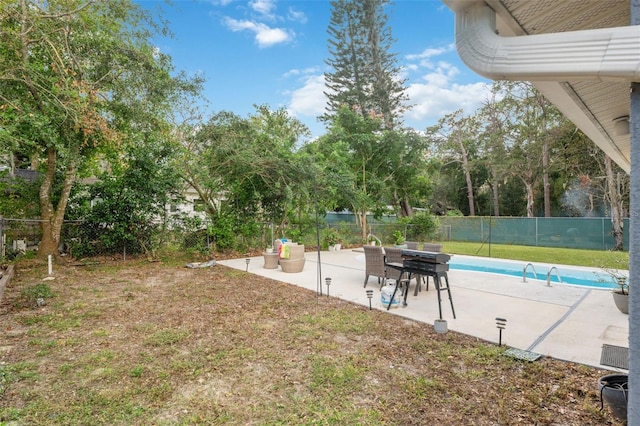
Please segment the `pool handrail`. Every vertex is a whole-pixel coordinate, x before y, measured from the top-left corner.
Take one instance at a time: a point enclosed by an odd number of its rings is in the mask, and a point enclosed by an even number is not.
[[[560,276],[558,268],[555,266],[553,266],[549,268],[547,275],[547,286],[550,287],[551,272],[555,269],[556,273],[558,280],[559,283],[562,283],[562,280]]]
[[[525,283],[527,282],[526,275],[527,270],[530,265],[532,270],[533,270],[534,278],[534,279],[538,279],[537,277],[537,273],[533,264],[529,262],[529,263],[526,264],[523,269],[523,281],[521,281]]]

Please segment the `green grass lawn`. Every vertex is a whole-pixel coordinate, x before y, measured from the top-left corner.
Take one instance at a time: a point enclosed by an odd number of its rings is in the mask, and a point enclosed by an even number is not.
[[[448,253],[527,261],[548,263],[556,265],[569,265],[613,269],[628,270],[629,258],[629,252],[618,252],[594,250],[586,250],[563,248],[539,247],[527,246],[492,244],[486,244],[463,242],[443,242],[443,251]]]

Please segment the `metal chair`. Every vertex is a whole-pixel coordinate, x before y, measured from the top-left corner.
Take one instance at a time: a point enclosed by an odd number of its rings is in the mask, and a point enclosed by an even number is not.
[[[380,285],[380,289],[385,284],[386,280],[385,255],[381,246],[374,246],[364,245],[363,247],[365,255],[365,275],[364,287],[366,287],[370,276],[378,277],[378,282]]]
[[[391,247],[385,247],[386,263],[398,263],[402,264],[404,260],[401,254],[404,249]],[[417,295],[418,291],[421,291],[421,285],[425,280],[424,276],[414,274],[416,281],[416,287],[413,295]],[[407,292],[410,283],[408,279],[403,279],[402,274],[400,274],[397,279],[399,283],[402,282],[407,282]],[[427,282],[427,291],[428,289],[428,280]],[[417,242],[416,245],[417,250]],[[388,269],[388,273],[390,272]]]

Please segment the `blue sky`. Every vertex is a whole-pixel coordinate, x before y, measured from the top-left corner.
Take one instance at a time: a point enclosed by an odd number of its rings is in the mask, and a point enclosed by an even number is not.
[[[253,104],[267,104],[273,109],[283,107],[311,129],[313,136],[324,134],[324,127],[316,118],[324,112],[325,105],[323,72],[329,71],[324,61],[328,58],[327,31],[331,10],[329,0],[176,0],[170,5],[157,0],[136,0],[139,5],[153,11],[160,8],[162,16],[170,22],[174,38],[157,40],[158,49],[172,56],[176,69],[185,71],[189,75],[201,74],[206,80],[204,96],[209,102],[205,109],[208,114],[226,109],[244,117],[255,111]],[[440,117],[461,108],[468,112],[475,110],[487,97],[487,81],[466,68],[457,55],[454,44],[454,15],[440,0],[397,0],[387,12],[395,43],[391,50],[396,54],[413,108],[404,115],[405,125],[420,131],[435,123]]]

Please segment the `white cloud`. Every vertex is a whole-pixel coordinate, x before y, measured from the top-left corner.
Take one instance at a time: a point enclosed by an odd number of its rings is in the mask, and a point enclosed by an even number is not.
[[[290,93],[290,98],[288,110],[295,116],[308,116],[315,117],[324,113],[327,101],[324,91],[326,90],[324,78],[323,74],[306,76],[302,79],[303,85]]]
[[[228,17],[223,21],[227,27],[234,32],[246,30],[252,31],[255,35],[255,39],[260,48],[269,47],[274,45],[291,41],[294,37],[293,33],[281,28],[272,28],[263,23],[246,20],[238,20]]]
[[[272,0],[253,0],[249,2],[249,7],[253,10],[261,15],[265,18],[271,20],[275,18],[273,11],[275,8],[275,2]]]
[[[434,48],[428,48],[424,49],[421,53],[415,54],[409,54],[404,57],[409,60],[422,59],[426,59],[430,58],[434,56],[438,56],[455,50],[455,44],[450,44],[444,47]]]
[[[309,68],[299,69],[292,69],[286,72],[281,76],[284,78],[288,78],[293,76],[306,75],[316,74],[321,71],[316,67],[307,67]]]
[[[407,103],[413,107],[405,113],[404,124],[419,131],[436,123],[438,119],[459,109],[472,112],[478,108],[488,99],[490,91],[490,83],[478,76],[468,83],[460,83],[462,75],[460,69],[451,62],[438,60],[437,56],[452,53],[448,46],[440,49],[426,49],[403,66],[399,77],[407,78],[406,94],[409,98]],[[324,93],[327,89],[321,67],[303,69],[299,68],[291,69],[282,75],[283,78],[295,78],[297,88],[287,93],[289,113],[301,119],[321,116],[325,111],[327,99]]]
[[[206,0],[214,6],[226,6],[234,1],[235,0]]]
[[[455,83],[454,78],[460,73],[457,68],[448,63],[440,62],[435,70],[422,76],[419,81],[411,84],[407,88],[407,94],[409,98],[409,104],[414,105],[405,115],[405,119],[413,122],[413,126],[417,127],[423,122],[423,128],[434,123],[438,119],[451,112],[460,109],[467,111],[474,111],[487,99],[490,89],[489,85],[484,82],[475,82],[467,84],[461,84]]]
[[[291,6],[288,10],[287,19],[291,21],[298,22],[304,24],[308,21],[307,16],[301,11],[297,10],[292,7]]]
[[[291,69],[283,74],[282,77],[287,78],[294,76],[297,76],[301,74],[301,70],[297,69]]]
[[[488,97],[489,91],[489,85],[478,76],[475,81],[464,84],[457,82],[460,78],[460,70],[454,65],[455,45],[449,44],[445,46],[424,48],[420,53],[406,55],[407,64],[403,67],[406,72],[411,74],[406,92],[409,98],[408,104],[413,107],[405,113],[405,123],[419,130],[431,125],[444,116],[459,109],[471,112],[479,108]],[[438,57],[451,58],[451,61],[439,59]]]

